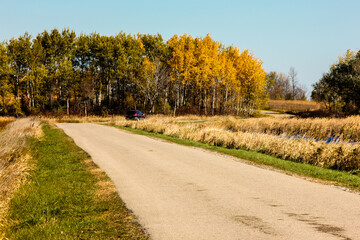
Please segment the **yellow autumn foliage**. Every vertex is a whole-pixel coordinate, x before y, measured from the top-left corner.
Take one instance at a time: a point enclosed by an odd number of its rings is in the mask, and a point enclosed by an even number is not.
[[[247,110],[256,108],[260,98],[264,97],[265,87],[265,77],[266,73],[262,67],[262,61],[254,57],[254,54],[248,50],[241,52],[237,48],[232,46],[225,48],[222,44],[211,39],[209,34],[203,38],[197,37],[195,39],[185,34],[180,37],[176,35],[169,39],[167,43],[171,50],[172,55],[168,63],[171,69],[171,81],[178,84],[178,91],[188,92],[198,97],[198,104],[204,106],[206,112],[208,101],[211,97],[213,109],[216,104],[216,99],[222,98],[226,104],[228,102],[239,109],[246,106]]]

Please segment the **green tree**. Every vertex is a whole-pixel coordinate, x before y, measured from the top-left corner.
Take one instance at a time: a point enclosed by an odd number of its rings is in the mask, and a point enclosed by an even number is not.
[[[5,43],[0,43],[0,114],[8,114],[9,107],[10,105],[11,99],[12,93],[11,95],[10,77],[11,73],[10,66],[10,62],[6,51],[6,47]]]
[[[331,67],[329,72],[323,76],[318,83],[314,84],[314,89],[312,93],[312,98],[318,101],[324,102],[330,112],[338,115],[342,113],[347,114],[355,114],[359,113],[360,107],[360,51],[355,55],[348,51],[345,57],[340,57],[338,62]],[[340,106],[341,112],[339,109]]]
[[[26,80],[27,75],[30,69],[31,59],[31,37],[27,32],[23,35],[16,39],[14,38],[10,40],[7,47],[10,60],[10,65],[14,74],[13,77],[14,77],[13,86],[15,99],[18,100],[20,96],[21,87],[22,83]]]

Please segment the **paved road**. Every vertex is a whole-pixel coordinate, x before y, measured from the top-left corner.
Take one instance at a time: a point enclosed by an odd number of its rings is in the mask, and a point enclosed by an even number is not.
[[[58,124],[77,144],[91,155],[95,163],[105,170],[114,182],[122,199],[134,213],[153,239],[248,239],[354,239],[360,239],[360,196],[333,187],[310,182],[273,171],[245,164],[241,160],[194,148],[183,146],[129,133],[110,127],[87,123]]]
[[[280,118],[291,118],[295,116],[291,114],[282,113],[271,111],[261,110],[260,113],[266,115],[273,117]]]

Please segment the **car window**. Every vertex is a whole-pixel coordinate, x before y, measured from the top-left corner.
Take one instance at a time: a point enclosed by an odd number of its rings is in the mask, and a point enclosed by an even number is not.
[[[138,115],[139,114],[142,115],[144,114],[140,111],[136,111]]]

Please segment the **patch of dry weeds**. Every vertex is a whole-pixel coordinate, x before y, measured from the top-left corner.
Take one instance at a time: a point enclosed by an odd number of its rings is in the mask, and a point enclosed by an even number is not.
[[[25,182],[32,166],[29,165],[29,160],[31,156],[28,151],[28,146],[27,146],[29,138],[34,137],[40,137],[42,133],[39,120],[24,118],[15,121],[8,125],[0,134],[0,238],[2,238],[1,231],[5,222],[9,202],[13,194],[19,186]]]
[[[360,169],[360,145],[346,142],[328,143],[324,141],[318,141],[315,137],[310,138],[312,132],[316,136],[333,136],[334,132],[342,132],[344,137],[346,132],[351,132],[352,136],[360,132],[359,117],[351,117],[340,120],[330,119],[326,120],[322,119],[312,119],[307,120],[297,119],[256,119],[240,120],[233,117],[222,117],[206,118],[207,122],[179,124],[175,118],[154,116],[144,121],[129,121],[117,122],[117,125],[142,130],[149,132],[158,133],[174,137],[232,149],[240,149],[256,151],[284,159],[333,169],[350,171]],[[335,129],[351,128],[351,131],[335,130]],[[292,138],[291,134],[299,136],[299,138]],[[357,138],[350,138],[354,140]]]

